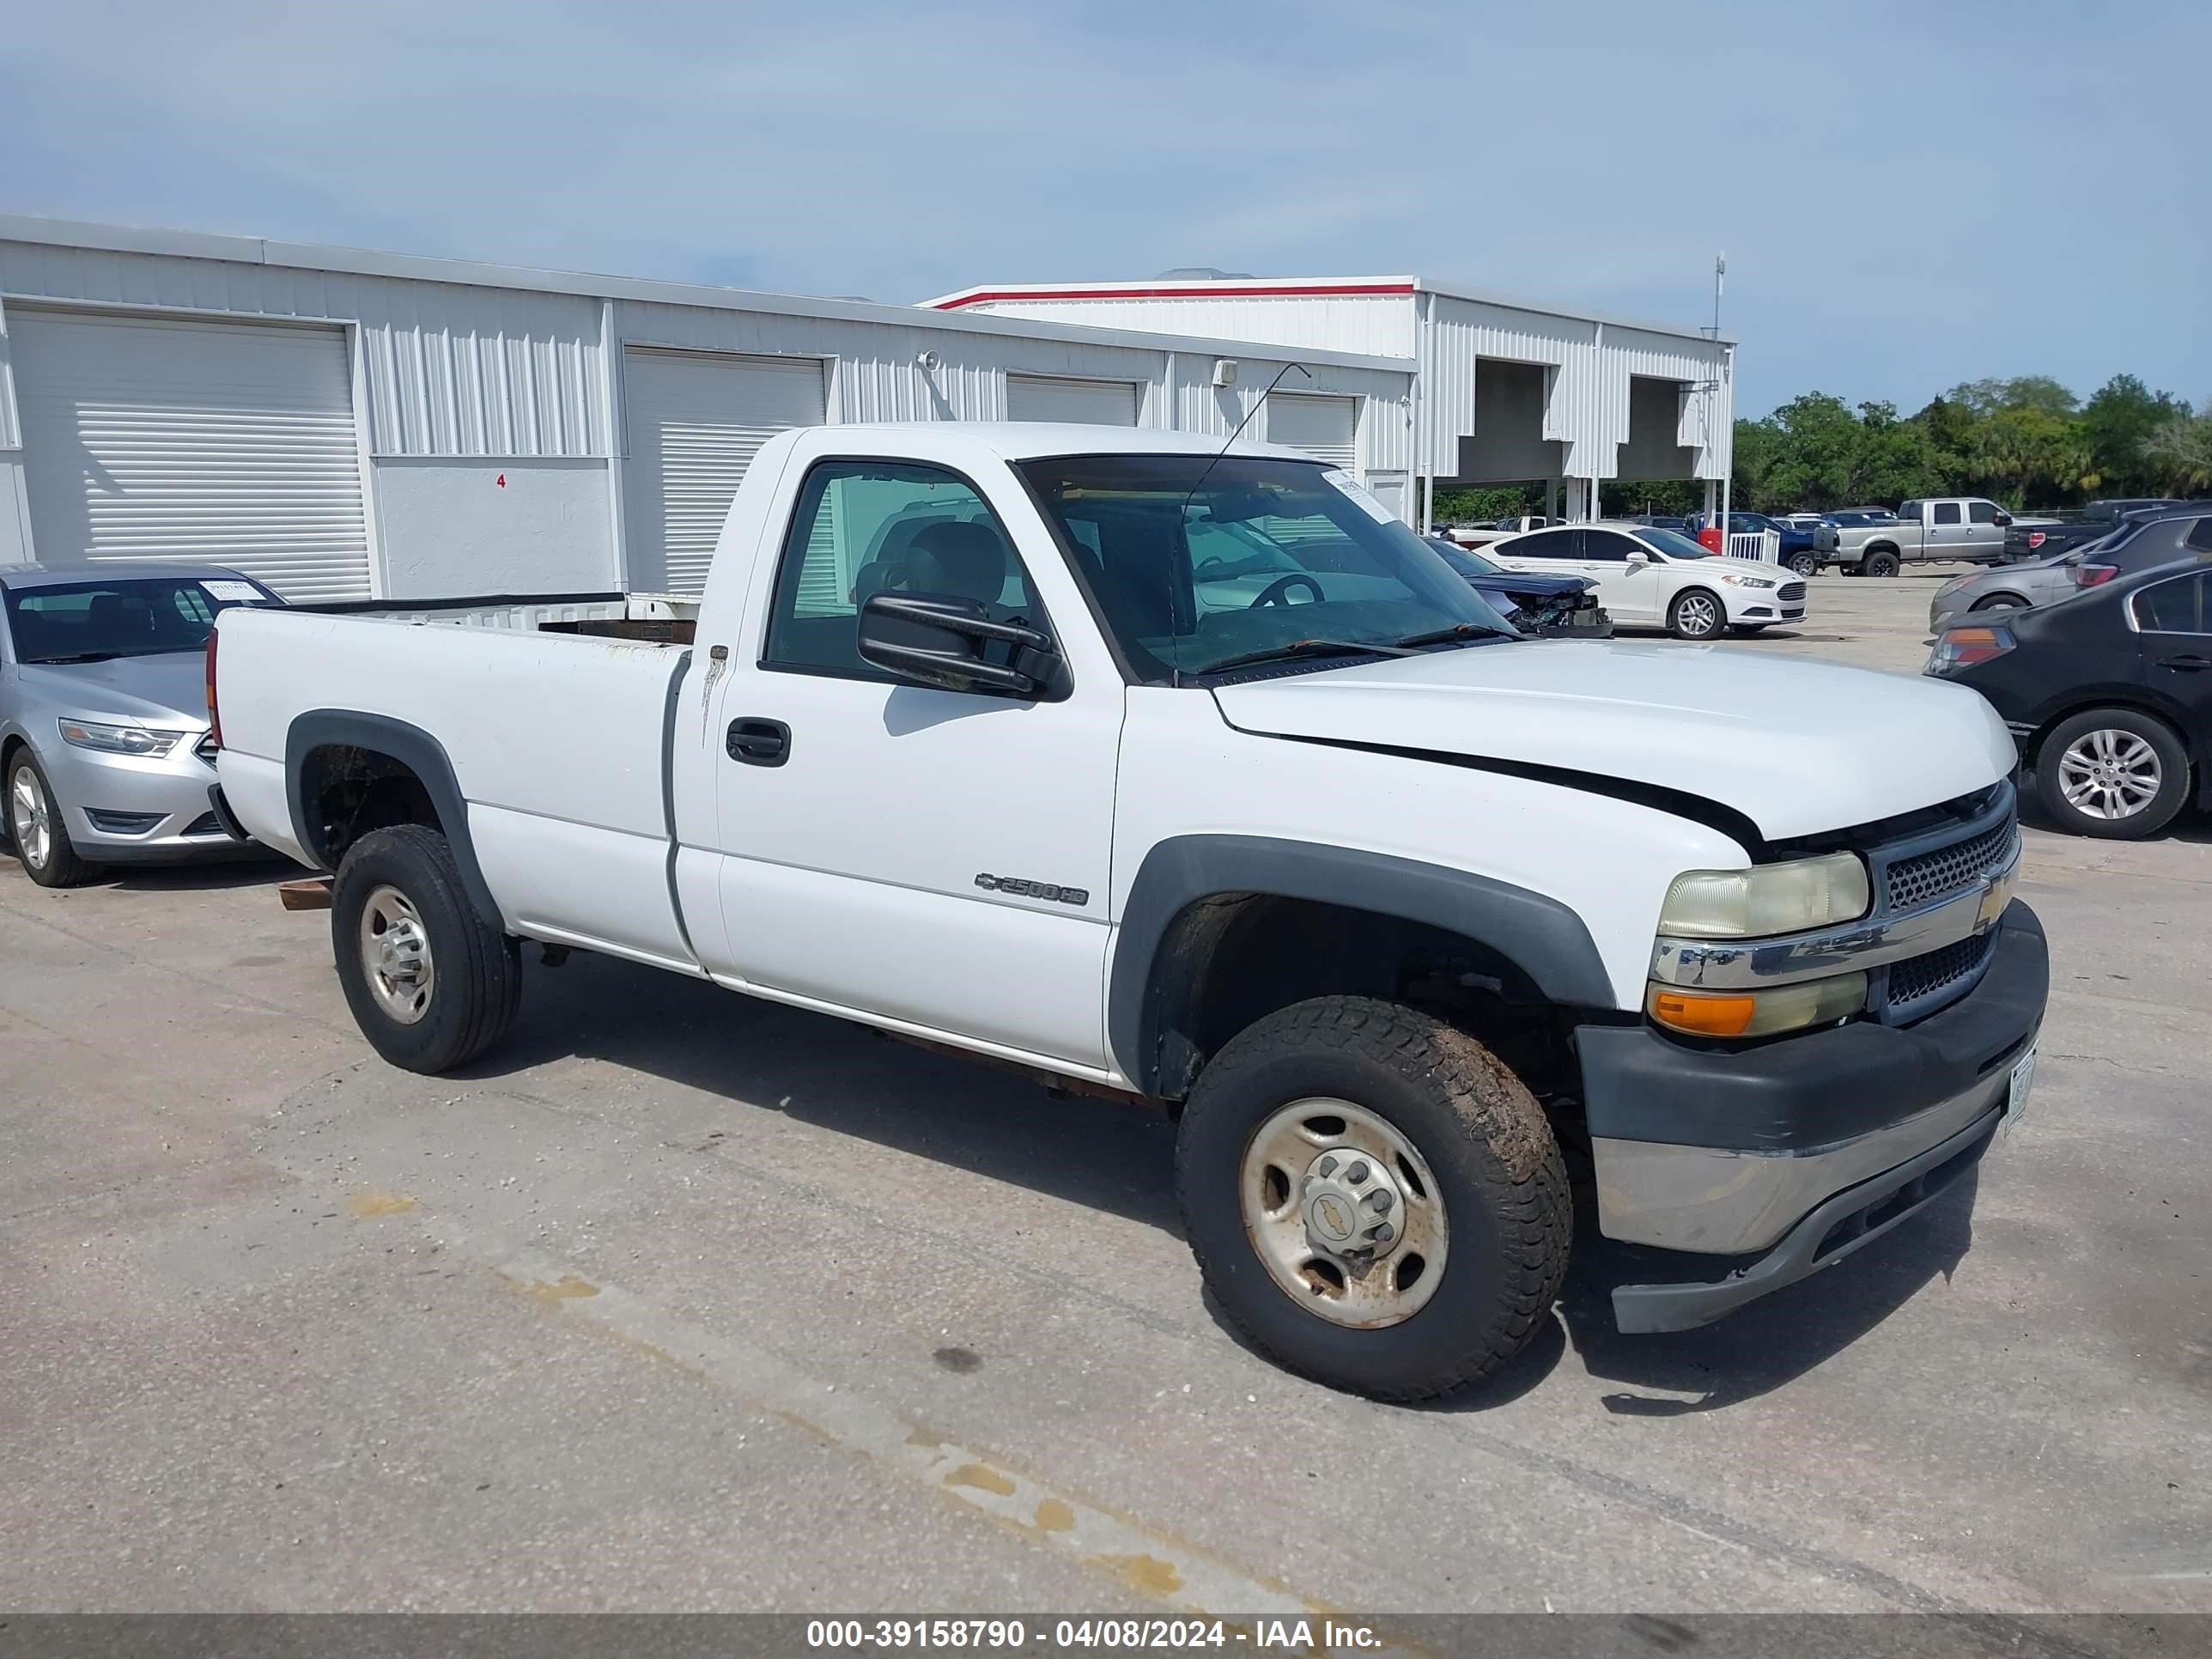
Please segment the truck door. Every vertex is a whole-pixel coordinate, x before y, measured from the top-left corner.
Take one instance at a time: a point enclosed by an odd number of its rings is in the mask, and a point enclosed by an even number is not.
[[[972,480],[947,466],[877,459],[821,459],[785,477],[789,506],[773,579],[757,589],[713,717],[726,750],[714,760],[726,970],[750,988],[803,1003],[984,1040],[1011,1052],[1095,1068],[1106,1066],[1103,1014],[1114,786],[1125,687],[1097,639],[1062,626],[1089,620],[1065,564],[1055,562],[1041,588],[1000,508]],[[1072,659],[1072,690],[1062,701],[1030,701],[911,684],[863,661],[858,653],[858,608],[878,591],[935,592],[983,601],[994,620],[1023,619],[1093,653]],[[1027,501],[1005,500],[1034,546],[1051,546]]]
[[[2003,552],[2005,528],[2011,518],[1995,503],[1982,498],[1967,501],[1967,556],[1978,562],[1996,562]]]
[[[1922,557],[1929,561],[1950,561],[1969,556],[1970,543],[1963,503],[1957,501],[1940,501],[1925,503]]]

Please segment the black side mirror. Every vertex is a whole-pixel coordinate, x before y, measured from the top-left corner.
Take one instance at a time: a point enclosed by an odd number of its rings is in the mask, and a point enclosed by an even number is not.
[[[2000,510],[1996,513],[1994,522],[2000,527],[2008,527],[2014,522],[2011,514]]]
[[[945,690],[997,695],[1023,700],[1053,700],[1065,695],[1064,665],[1051,635],[1024,623],[993,621],[981,601],[953,596],[880,592],[866,601],[859,617],[858,649],[862,659],[909,681]]]

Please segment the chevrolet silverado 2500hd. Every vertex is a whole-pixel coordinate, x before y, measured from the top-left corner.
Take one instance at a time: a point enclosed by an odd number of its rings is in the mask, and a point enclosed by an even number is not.
[[[223,799],[247,832],[334,876],[331,927],[338,976],[366,1037],[392,1064],[431,1073],[462,1065],[498,1041],[517,1012],[522,940],[597,951],[1012,1064],[1053,1084],[1164,1102],[1178,1115],[1178,1201],[1203,1277],[1240,1328],[1286,1364],[1339,1387],[1404,1401],[1494,1371],[1551,1316],[1579,1189],[1604,1234],[1648,1247],[1668,1270],[1613,1291],[1616,1322],[1632,1332],[1689,1328],[1838,1261],[1911,1213],[1977,1159],[2025,1099],[2048,979],[2043,932],[2010,891],[2017,853],[2010,737],[1982,699],[1958,686],[1657,644],[1525,640],[1440,558],[1344,474],[1289,451],[1115,428],[947,425],[795,429],[762,447],[726,518],[690,647],[240,609],[222,615],[210,653]]]

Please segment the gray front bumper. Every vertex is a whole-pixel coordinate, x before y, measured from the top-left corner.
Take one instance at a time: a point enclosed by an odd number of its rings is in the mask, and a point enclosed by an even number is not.
[[[1888,1171],[1833,1195],[1803,1218],[1771,1250],[1717,1282],[1638,1284],[1617,1286],[1612,1294],[1616,1328],[1626,1334],[1654,1334],[1690,1329],[1714,1322],[1743,1305],[1838,1263],[1920,1211],[1974,1166],[1989,1149],[2005,1118],[2002,1103],[1949,1136]]]

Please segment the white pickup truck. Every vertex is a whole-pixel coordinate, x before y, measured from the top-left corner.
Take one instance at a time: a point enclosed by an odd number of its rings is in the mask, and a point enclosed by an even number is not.
[[[603,952],[1013,1065],[1048,1085],[1163,1103],[1179,1118],[1178,1196],[1190,1243],[1219,1304],[1263,1349],[1316,1379],[1389,1400],[1427,1397],[1496,1370],[1551,1316],[1579,1205],[1661,1270],[1612,1294],[1624,1330],[1686,1328],[1832,1264],[1911,1214],[1976,1160],[2023,1102],[2048,982],[2042,929],[2010,893],[2017,854],[2010,736],[1974,693],[1919,679],[1652,644],[1533,641],[1512,634],[1437,555],[1346,477],[1291,451],[1117,428],[946,425],[797,429],[762,447],[726,519],[689,647],[241,609],[222,614],[210,651],[223,809],[252,835],[327,872],[337,973],[366,1037],[392,1064],[434,1073],[498,1042],[519,1009],[524,942]]]

